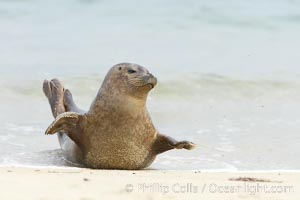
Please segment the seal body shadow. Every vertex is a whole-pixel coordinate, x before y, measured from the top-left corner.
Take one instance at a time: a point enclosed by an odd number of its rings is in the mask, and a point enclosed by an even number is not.
[[[112,67],[108,73],[98,93],[89,110],[85,112],[76,106],[74,102],[70,91],[64,89],[61,83],[56,79],[44,82],[44,92],[48,99],[55,119],[45,132],[49,134],[59,133],[59,140],[65,156],[67,160],[78,163],[91,168],[114,169],[140,169],[149,166],[154,160],[157,155],[166,151],[173,149],[192,149],[194,144],[187,141],[178,142],[172,138],[163,135],[158,132],[153,124],[146,108],[146,101],[149,91],[155,86],[157,81],[155,77],[144,68],[136,64],[122,63]]]

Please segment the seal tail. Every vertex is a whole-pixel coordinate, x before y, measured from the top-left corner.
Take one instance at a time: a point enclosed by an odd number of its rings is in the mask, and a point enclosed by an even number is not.
[[[43,90],[45,94],[48,99],[54,118],[55,118],[60,114],[66,112],[66,110],[64,104],[64,88],[63,86],[58,79],[52,79],[51,81],[45,80],[43,84]]]

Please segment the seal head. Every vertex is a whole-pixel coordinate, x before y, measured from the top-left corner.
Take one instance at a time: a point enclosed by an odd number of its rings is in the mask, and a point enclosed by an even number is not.
[[[157,79],[145,68],[141,66],[136,64],[126,63],[120,63],[111,68],[107,75],[101,88],[101,91],[105,90],[109,88],[117,91],[122,95],[130,95],[139,98],[146,98],[149,91],[155,87],[157,83]]]

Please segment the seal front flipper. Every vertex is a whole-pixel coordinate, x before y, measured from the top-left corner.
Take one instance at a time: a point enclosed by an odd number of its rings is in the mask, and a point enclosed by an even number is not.
[[[82,146],[81,132],[82,133],[83,132],[83,128],[85,124],[86,119],[85,115],[83,115],[73,112],[65,112],[63,113],[58,115],[56,118],[50,125],[47,129],[45,133],[46,135],[51,134],[53,134],[59,132],[66,132],[66,133],[78,146]]]
[[[160,134],[157,134],[156,140],[155,141],[153,145],[153,151],[157,154],[159,154],[172,149],[185,149],[190,150],[194,148],[195,148],[196,145],[194,143],[187,141],[179,141],[179,142],[172,138],[171,137]]]
[[[185,141],[180,141],[176,143],[175,146],[176,149],[184,149],[191,150],[195,148],[196,146],[193,142]]]

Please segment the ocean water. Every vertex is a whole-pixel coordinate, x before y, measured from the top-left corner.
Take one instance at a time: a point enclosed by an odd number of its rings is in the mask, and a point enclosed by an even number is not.
[[[150,168],[157,169],[237,170],[300,170],[300,37],[300,1],[292,0],[259,1],[231,0],[222,1],[216,0],[205,1],[189,0],[182,1],[172,0],[127,1],[89,0],[42,1],[32,0],[0,0],[0,161],[0,166],[68,166],[63,159],[56,136],[45,136],[44,131],[52,120],[49,105],[42,91],[42,83],[44,79],[59,78],[73,93],[75,99],[82,108],[88,109],[106,73],[112,65],[122,62],[134,62],[146,67],[158,78],[158,86],[150,93],[147,105],[155,126],[163,133],[179,140],[190,140],[198,145],[194,151],[174,150],[160,155]]]

